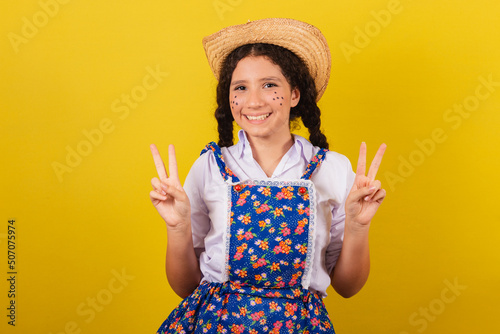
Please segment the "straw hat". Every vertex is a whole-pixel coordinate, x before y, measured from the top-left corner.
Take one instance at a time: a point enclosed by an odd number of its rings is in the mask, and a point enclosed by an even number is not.
[[[304,61],[315,83],[318,94],[317,101],[321,98],[327,86],[329,79],[331,67],[331,56],[327,42],[320,30],[310,24],[292,19],[282,18],[270,18],[249,22],[244,24],[227,27],[209,36],[205,37],[202,41],[209,64],[216,78],[218,79],[224,59],[236,48],[245,44],[262,43],[274,44],[285,48],[293,52]]]

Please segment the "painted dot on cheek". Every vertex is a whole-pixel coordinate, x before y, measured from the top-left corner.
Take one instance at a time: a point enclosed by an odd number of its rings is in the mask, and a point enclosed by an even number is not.
[[[280,103],[280,106],[282,106],[282,103]]]

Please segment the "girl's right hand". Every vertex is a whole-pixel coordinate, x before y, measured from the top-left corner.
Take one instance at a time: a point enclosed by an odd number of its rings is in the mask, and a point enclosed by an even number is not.
[[[165,166],[157,148],[153,143],[150,147],[152,153],[157,172],[159,178],[155,177],[151,181],[153,189],[150,193],[150,199],[160,215],[166,223],[168,229],[180,229],[187,228],[190,222],[190,204],[189,199],[181,185],[178,174],[176,159],[174,145],[169,145],[169,150],[168,163],[170,177],[166,171]]]

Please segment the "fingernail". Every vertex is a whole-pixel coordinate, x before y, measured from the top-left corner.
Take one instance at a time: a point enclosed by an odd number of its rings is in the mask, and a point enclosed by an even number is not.
[[[369,188],[369,191],[372,191],[376,189],[376,188],[377,187],[373,186]]]
[[[364,199],[366,201],[367,201],[371,198],[369,196],[365,196]]]

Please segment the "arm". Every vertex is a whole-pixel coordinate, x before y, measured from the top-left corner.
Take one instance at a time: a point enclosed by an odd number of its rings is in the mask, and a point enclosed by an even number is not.
[[[169,145],[169,168],[170,176],[167,175],[163,162],[155,145],[153,143],[151,150],[159,178],[152,178],[153,189],[150,193],[150,199],[157,210],[166,223],[167,229],[167,237],[166,272],[168,281],[172,288],[180,297],[185,298],[197,287],[201,279],[201,273],[198,261],[196,257],[193,245],[191,225],[191,211],[189,199],[181,185],[178,177],[174,146]]]
[[[350,297],[359,292],[366,282],[370,271],[370,263],[368,234],[371,221],[386,194],[385,190],[381,188],[381,183],[375,177],[379,167],[386,148],[385,144],[381,145],[371,165],[367,176],[365,176],[366,162],[366,145],[362,142],[354,183],[345,203],[346,218],[345,223],[344,239],[341,252],[335,268],[330,275],[333,288],[341,295],[346,298]]]

